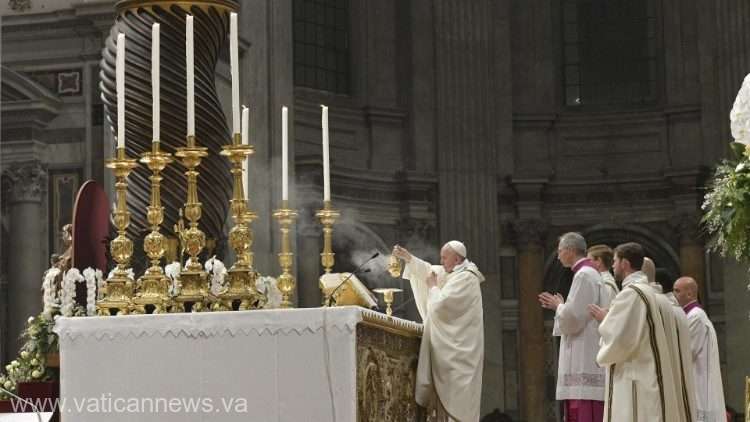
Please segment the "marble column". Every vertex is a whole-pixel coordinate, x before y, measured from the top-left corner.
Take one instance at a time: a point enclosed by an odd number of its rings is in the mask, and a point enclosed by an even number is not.
[[[43,274],[47,266],[48,252],[43,228],[47,225],[42,207],[47,190],[47,172],[40,162],[17,164],[3,171],[5,193],[9,206],[10,229],[9,234],[8,285],[7,303],[8,307],[8,331],[5,337],[5,348],[6,356],[14,356],[21,344],[18,339],[24,328],[28,317],[39,313],[42,307],[40,287]]]
[[[501,36],[497,24],[507,18],[508,8],[506,2],[479,0],[468,2],[460,0],[437,0],[434,2],[436,134],[439,200],[438,205],[440,242],[460,239],[467,244],[469,258],[475,261],[487,278],[482,287],[485,331],[485,356],[483,380],[482,415],[496,408],[504,408],[502,353],[502,325],[499,271],[499,246],[501,234],[499,226],[497,180],[499,174],[497,141],[501,136],[501,126],[511,121],[510,92],[503,91],[500,81],[510,77],[506,62],[499,62],[498,57],[509,56],[508,40]]]
[[[539,220],[522,220],[516,222],[513,227],[516,234],[516,244],[518,252],[519,302],[519,334],[520,342],[519,346],[521,383],[521,411],[522,419],[526,421],[544,421],[545,387],[545,337],[543,311],[538,302],[537,297],[543,290],[544,268],[544,254],[543,241],[545,224]]]

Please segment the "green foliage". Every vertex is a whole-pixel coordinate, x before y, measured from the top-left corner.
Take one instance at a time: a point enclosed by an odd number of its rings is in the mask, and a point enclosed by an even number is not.
[[[41,315],[34,317],[30,317],[27,322],[27,326],[22,336],[26,341],[20,351],[19,356],[5,367],[6,373],[0,376],[0,383],[5,389],[13,392],[17,391],[18,383],[32,381],[48,381],[56,377],[56,372],[47,367],[47,357],[49,353],[56,353],[58,349],[58,336],[53,332],[54,318],[48,318]],[[7,394],[0,394],[0,399],[8,399]]]
[[[737,157],[735,160],[725,160],[717,166],[713,179],[704,198],[704,202],[702,206],[704,213],[702,220],[704,228],[711,236],[709,247],[723,256],[731,256],[741,261],[747,261],[750,257],[750,160],[745,154],[745,145],[733,143],[731,148]]]

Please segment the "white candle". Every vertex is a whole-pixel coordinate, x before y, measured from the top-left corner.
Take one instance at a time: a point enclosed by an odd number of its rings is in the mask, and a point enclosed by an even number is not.
[[[240,128],[239,83],[238,68],[238,38],[237,13],[232,12],[230,15],[230,62],[232,95],[233,133],[239,133],[241,129]]]
[[[288,108],[284,105],[282,108],[282,201],[288,201]]]
[[[249,145],[249,108],[243,105],[242,110],[242,119],[241,136],[241,140],[243,145]]]
[[[248,145],[249,129],[249,108],[243,105],[242,110],[242,119],[241,136],[243,145]],[[249,156],[242,162],[243,172],[243,181],[242,181],[244,196],[245,200],[249,202],[249,184],[245,187],[245,181],[249,176]]]
[[[330,201],[330,168],[329,145],[329,137],[328,114],[328,107],[323,105],[322,106],[322,132],[323,154],[323,168],[324,190],[324,201]]]
[[[193,16],[188,15],[186,21],[186,67],[187,73],[186,77],[187,91],[187,136],[195,135],[195,124],[194,89],[194,54],[193,31]]]
[[[151,75],[152,83],[152,142],[158,142],[160,138],[160,31],[160,26],[157,22],[152,25]]]
[[[116,80],[117,102],[117,148],[125,148],[125,34],[119,32],[117,39],[116,68]]]

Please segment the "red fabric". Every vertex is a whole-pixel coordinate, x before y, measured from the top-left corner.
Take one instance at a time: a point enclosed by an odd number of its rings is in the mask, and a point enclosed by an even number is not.
[[[603,422],[604,402],[602,401],[584,400],[564,400],[565,418],[565,422]]]
[[[683,307],[685,313],[688,314],[692,309],[697,307],[702,309],[702,306],[696,301],[695,301]]]

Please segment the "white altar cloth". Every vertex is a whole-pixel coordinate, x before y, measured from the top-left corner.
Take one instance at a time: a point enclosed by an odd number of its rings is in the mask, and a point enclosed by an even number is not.
[[[358,307],[327,308],[97,317],[58,318],[55,330],[59,334],[61,363],[61,403],[63,422],[184,421],[352,422],[357,420],[356,373],[356,326],[369,311]]]

